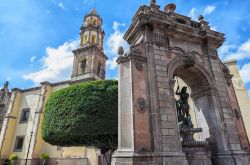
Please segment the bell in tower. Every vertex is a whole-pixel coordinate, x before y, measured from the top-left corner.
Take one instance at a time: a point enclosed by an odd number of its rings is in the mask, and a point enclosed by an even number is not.
[[[105,34],[103,30],[102,29],[102,21],[101,17],[97,14],[96,9],[93,9],[90,13],[85,16],[84,19],[83,24],[80,29],[80,44],[79,48],[73,51],[74,55],[74,59],[72,77],[72,81],[87,79],[93,80],[104,79],[105,79],[105,66],[107,58],[103,51],[103,41]]]

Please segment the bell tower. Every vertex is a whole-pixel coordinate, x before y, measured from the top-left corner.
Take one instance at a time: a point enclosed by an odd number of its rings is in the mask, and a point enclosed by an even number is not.
[[[85,16],[84,19],[83,24],[80,29],[80,44],[79,48],[73,51],[74,55],[74,59],[73,68],[71,79],[73,81],[87,79],[91,79],[96,80],[101,79],[105,79],[105,66],[107,58],[103,51],[103,41],[105,34],[101,27],[102,25],[102,19],[97,13],[96,9],[93,9],[90,13]]]

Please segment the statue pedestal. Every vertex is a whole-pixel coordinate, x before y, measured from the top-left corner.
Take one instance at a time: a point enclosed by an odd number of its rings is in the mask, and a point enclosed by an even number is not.
[[[200,132],[202,132],[202,128],[198,128],[186,127],[185,126],[180,129],[183,140],[182,141],[182,148],[184,153],[186,154],[186,159],[187,157],[188,164],[207,165],[212,165],[211,159],[210,157],[210,153],[207,148],[208,144],[208,142],[204,141],[195,141],[193,137],[194,134]]]

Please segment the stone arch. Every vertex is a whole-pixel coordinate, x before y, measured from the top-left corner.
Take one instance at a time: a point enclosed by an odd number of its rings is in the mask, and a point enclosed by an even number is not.
[[[223,130],[221,126],[222,124],[217,99],[217,92],[215,84],[211,74],[204,67],[197,63],[190,67],[185,67],[185,63],[181,59],[179,56],[170,63],[167,70],[168,74],[168,79],[173,80],[175,76],[179,77],[191,88],[192,92],[191,97],[197,109],[201,109],[204,115],[207,125],[208,123],[210,137],[206,140],[209,142],[209,145],[213,151],[211,151],[215,153],[219,151],[222,152],[228,150],[226,142],[224,136]],[[174,84],[170,85],[171,90],[173,90],[173,85]],[[170,93],[175,93],[175,90]]]
[[[178,75],[186,77],[183,74],[188,71],[184,71],[187,70],[190,72],[194,73],[199,76],[198,82],[196,82],[204,85],[203,87],[210,87],[211,89],[215,87],[215,83],[214,82],[213,77],[209,72],[209,71],[204,68],[204,67],[197,63],[195,63],[193,67],[185,67],[185,65],[183,61],[181,60],[181,56],[177,56],[169,65],[167,69],[168,75],[169,80],[173,79],[175,75],[176,77]],[[186,81],[188,81],[193,82],[190,79]],[[194,84],[190,83],[193,85],[196,85]]]

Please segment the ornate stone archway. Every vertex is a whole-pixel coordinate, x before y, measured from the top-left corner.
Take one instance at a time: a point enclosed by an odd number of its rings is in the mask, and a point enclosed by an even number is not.
[[[223,34],[210,30],[208,24],[202,17],[199,22],[192,21],[190,18],[177,14],[172,11],[160,11],[158,6],[153,3],[149,6],[141,6],[134,17],[132,23],[124,37],[127,42],[131,45],[130,50],[125,54],[121,47],[118,52],[119,56],[117,60],[119,68],[119,115],[118,148],[113,157],[113,164],[121,165],[126,164],[165,164],[211,164],[211,161],[203,162],[203,158],[193,161],[188,161],[190,156],[183,153],[183,146],[181,140],[180,130],[178,125],[173,86],[175,82],[174,76],[177,75],[183,79],[192,89],[192,96],[197,106],[205,106],[205,117],[209,126],[211,138],[208,141],[213,163],[218,165],[238,163],[239,164],[248,164],[246,154],[241,148],[249,143],[243,143],[245,132],[239,138],[238,128],[230,98],[228,92],[234,89],[230,87],[230,76],[218,56],[217,49],[224,41]],[[207,155],[204,159],[211,159]]]

